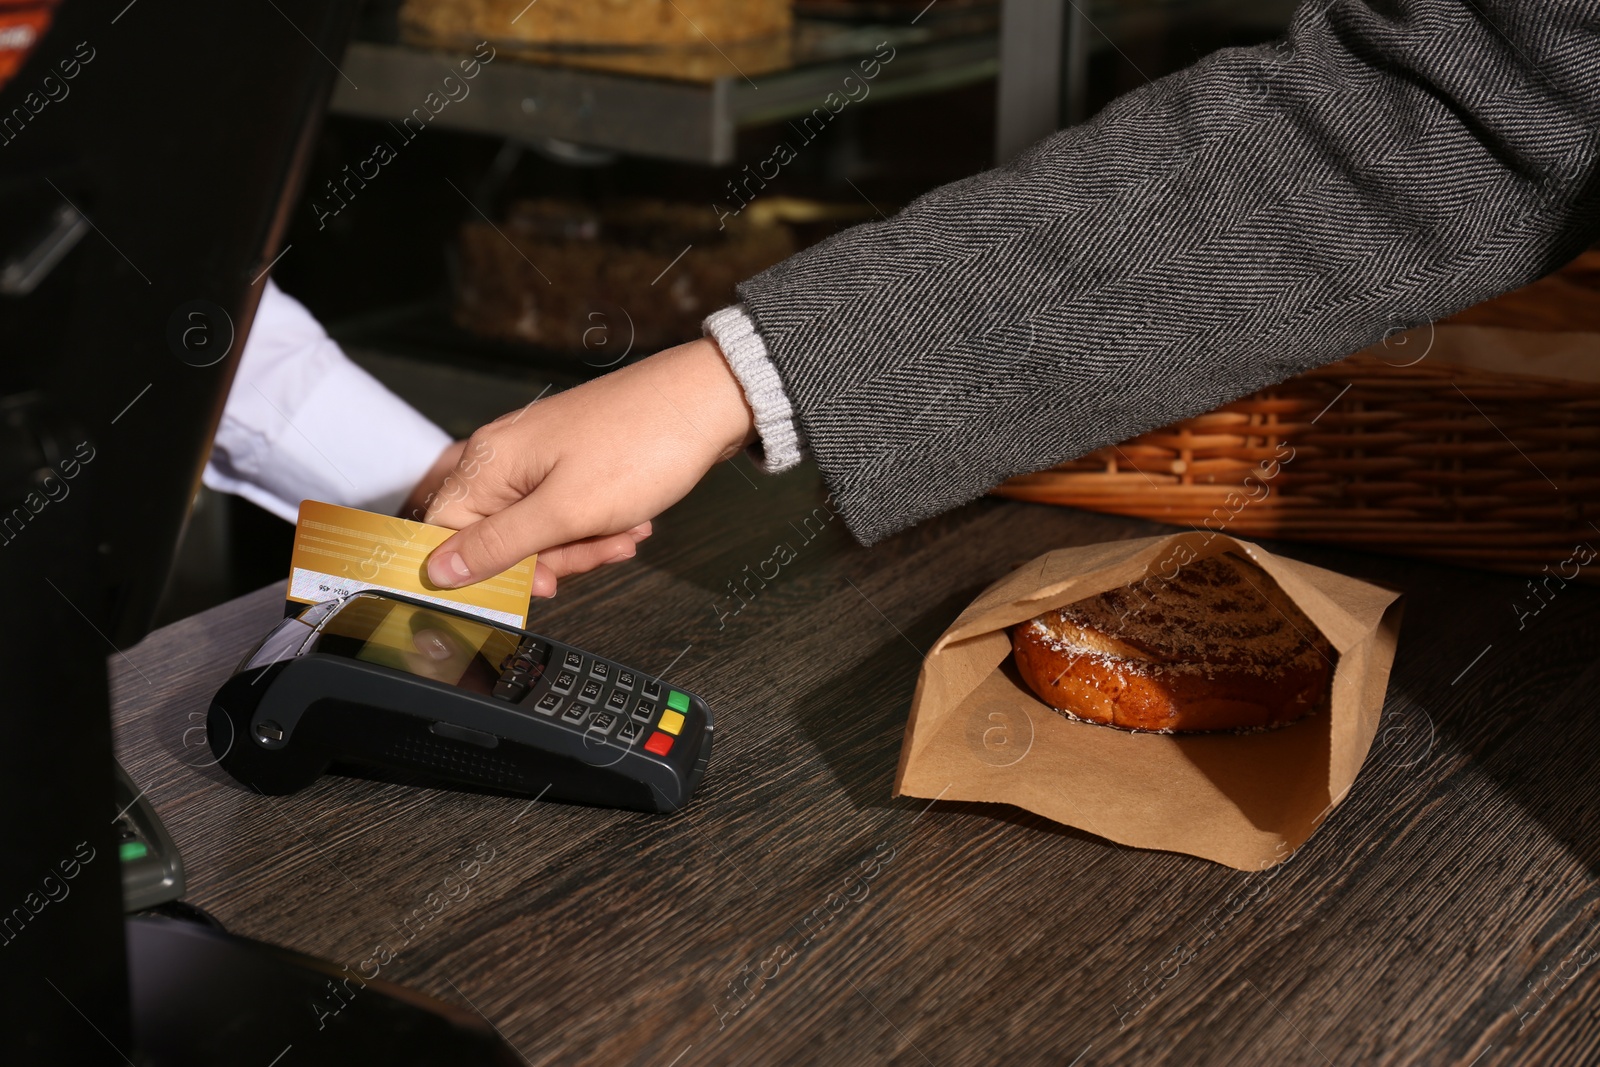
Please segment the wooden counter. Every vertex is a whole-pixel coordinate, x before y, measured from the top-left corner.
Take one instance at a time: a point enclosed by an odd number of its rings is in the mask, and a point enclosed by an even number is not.
[[[1517,629],[1524,580],[1288,544],[1272,550],[1407,589],[1405,621],[1381,734],[1349,797],[1291,862],[1268,874],[1246,874],[1191,857],[1123,848],[1006,807],[889,797],[920,656],[969,598],[1011,566],[1052,547],[1161,532],[1148,523],[1033,505],[984,500],[866,550],[850,542],[810,467],[773,479],[737,460],[661,519],[637,561],[564,582],[556,602],[537,605],[529,627],[682,681],[716,708],[717,750],[700,795],[680,816],[651,816],[333,776],[287,799],[249,794],[213,766],[202,737],[208,698],[281,612],[281,586],[266,589],[165,628],[112,662],[120,758],[166,821],[186,860],[191,900],[235,931],[356,967],[387,947],[382,976],[481,1012],[531,1064],[1056,1064],[1546,1064],[1594,1062],[1600,955],[1600,591],[1569,586]],[[735,615],[727,584],[763,567],[785,541],[795,556]]]

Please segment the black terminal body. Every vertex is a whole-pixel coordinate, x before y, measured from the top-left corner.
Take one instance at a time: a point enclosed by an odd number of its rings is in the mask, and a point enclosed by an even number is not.
[[[308,607],[272,630],[213,698],[208,718],[208,742],[221,765],[237,780],[265,794],[284,795],[307,787],[335,763],[422,773],[442,781],[547,799],[653,812],[673,812],[685,805],[704,774],[712,749],[713,717],[704,700],[663,680],[546,637],[398,594],[367,591]]]

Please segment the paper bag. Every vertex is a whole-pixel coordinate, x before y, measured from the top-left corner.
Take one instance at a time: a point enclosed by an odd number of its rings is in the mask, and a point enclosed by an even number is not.
[[[1399,593],[1271,553],[1257,545],[1215,533],[1186,533],[1054,550],[1024,565],[984,591],[936,642],[922,666],[902,746],[894,793],[930,798],[1008,803],[1125,845],[1187,853],[1244,870],[1263,870],[1287,859],[1346,794],[1370,748],[1379,724],[1400,621]],[[1329,709],[1278,729],[1259,732],[1173,735],[1130,732],[1069,718],[1037,699],[1012,666],[1008,626],[1118,586],[1133,585],[1227,550],[1258,564],[1321,631],[1337,652]]]

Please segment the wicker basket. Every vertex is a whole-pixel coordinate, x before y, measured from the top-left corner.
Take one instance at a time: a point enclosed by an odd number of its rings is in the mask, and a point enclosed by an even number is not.
[[[998,495],[1128,515],[1253,537],[1307,540],[1525,574],[1555,574],[1583,541],[1600,547],[1600,382],[1552,379],[1422,359],[1406,367],[1393,349],[1379,346],[1222,407],[1039,473],[1011,479],[995,490]],[[1600,581],[1600,565],[1579,568],[1582,579]],[[1482,329],[1440,324],[1437,335]],[[1595,362],[1600,365],[1600,335],[1589,335]]]

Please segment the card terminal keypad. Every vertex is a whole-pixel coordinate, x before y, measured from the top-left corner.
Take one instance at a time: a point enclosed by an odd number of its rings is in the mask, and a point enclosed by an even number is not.
[[[659,679],[645,677],[618,664],[569,648],[525,638],[514,652],[504,657],[495,690],[496,697],[520,704],[533,714],[582,733],[592,740],[610,741],[664,758],[682,728],[689,698],[683,693],[663,686]]]

